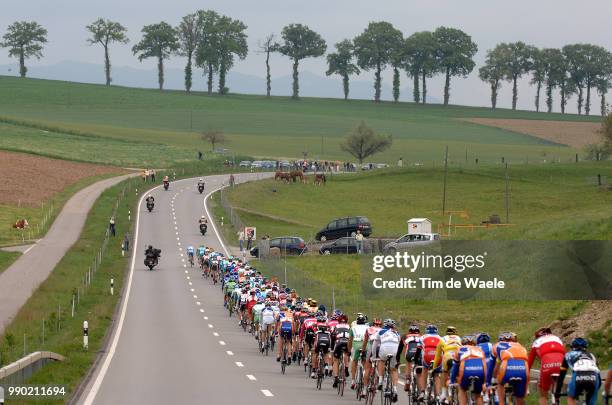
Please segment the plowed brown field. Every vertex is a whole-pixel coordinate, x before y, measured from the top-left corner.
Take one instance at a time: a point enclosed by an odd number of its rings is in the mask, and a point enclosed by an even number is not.
[[[466,121],[508,130],[525,134],[557,143],[566,145],[577,148],[582,148],[586,145],[600,142],[601,137],[598,131],[601,127],[600,123],[589,122],[554,121],[538,120],[512,119],[469,118],[467,118]]]
[[[84,178],[110,173],[122,173],[122,169],[114,167],[72,162],[19,153],[0,151],[0,171],[2,175],[0,179],[0,204],[31,206],[38,205],[70,185]]]

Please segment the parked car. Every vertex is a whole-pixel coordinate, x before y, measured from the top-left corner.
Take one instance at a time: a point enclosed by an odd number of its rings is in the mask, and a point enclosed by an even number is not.
[[[384,163],[379,163],[375,165],[376,168],[381,169],[388,168],[389,166],[388,164]]]
[[[284,170],[289,169],[292,167],[291,163],[285,160],[279,162],[279,168]]]
[[[368,218],[361,216],[350,217],[340,218],[330,222],[326,227],[317,232],[315,237],[317,240],[324,241],[349,236],[355,236],[358,229],[363,235],[367,237],[372,233],[372,228]]]
[[[251,161],[241,161],[239,164],[240,167],[244,167],[249,168],[251,165]]]
[[[436,232],[431,234],[408,234],[404,235],[396,240],[385,245],[382,251],[387,254],[393,254],[398,251],[404,251],[412,247],[419,246],[428,245],[440,240],[440,236]]]
[[[357,242],[354,237],[342,237],[330,243],[323,245],[319,250],[320,255],[338,254],[354,254],[358,253]]]
[[[299,255],[308,251],[307,247],[303,239],[299,237],[291,236],[284,236],[282,237],[277,237],[269,239],[270,248],[279,248],[282,255],[283,254],[292,255],[292,254]],[[258,246],[254,246],[250,251],[251,256],[255,257],[259,257],[259,250]]]
[[[251,168],[262,168],[263,166],[263,161],[253,161],[251,164]]]

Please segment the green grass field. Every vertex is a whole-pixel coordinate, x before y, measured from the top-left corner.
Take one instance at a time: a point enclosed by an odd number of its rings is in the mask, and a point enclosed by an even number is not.
[[[208,150],[209,146],[201,141],[198,133],[209,128],[223,128],[229,140],[224,147],[239,155],[298,158],[307,150],[310,157],[347,160],[350,156],[339,149],[339,142],[362,120],[379,132],[393,135],[394,142],[391,149],[372,158],[373,161],[395,163],[401,155],[407,163],[440,164],[445,146],[449,146],[451,163],[464,163],[478,158],[482,162],[499,162],[502,156],[511,162],[554,160],[570,161],[577,151],[525,135],[457,120],[458,118],[475,117],[568,120],[598,120],[590,117],[456,106],[418,105],[411,103],[374,103],[367,101],[305,98],[297,102],[284,97],[265,98],[261,96],[231,95],[225,97],[209,96],[199,93],[188,95],[178,91],[159,91],[29,79],[20,79],[0,76],[0,107],[4,124],[0,125],[0,148],[31,151],[72,159],[127,165],[163,165],[192,159],[197,150]]]
[[[19,252],[12,252],[0,251],[0,274],[5,270],[19,257],[21,253]]]
[[[435,228],[446,234],[449,215],[442,215],[443,168],[388,169],[358,174],[332,176],[324,187],[316,187],[310,184],[286,184],[269,180],[245,184],[226,192],[226,196],[232,207],[249,209],[240,213],[241,220],[249,225],[256,226],[259,234],[268,234],[272,236],[298,235],[308,240],[331,220],[342,216],[365,215],[371,220],[375,236],[397,237],[407,232],[406,220],[416,217],[426,217],[432,220]],[[459,229],[450,231],[453,239],[547,239],[562,240],[585,239],[612,239],[612,193],[599,190],[595,184],[598,173],[612,179],[612,162],[584,163],[575,164],[533,165],[514,165],[509,168],[510,183],[509,216],[513,226],[494,229]],[[496,212],[505,220],[504,189],[504,169],[500,167],[451,168],[448,175],[447,210],[467,212],[468,218],[455,213],[452,218],[452,224],[478,224]],[[268,216],[280,217],[283,221]]]

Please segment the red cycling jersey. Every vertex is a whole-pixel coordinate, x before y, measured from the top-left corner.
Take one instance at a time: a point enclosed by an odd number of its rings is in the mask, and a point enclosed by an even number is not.
[[[428,365],[434,361],[437,346],[441,339],[440,335],[434,334],[425,334],[422,336],[423,348],[423,364]]]
[[[563,343],[559,337],[550,334],[539,337],[535,340],[529,353],[528,365],[530,370],[536,358],[539,358],[541,363],[540,372],[539,386],[543,391],[549,391],[553,384],[552,374],[559,374],[562,361],[565,355],[565,349]]]

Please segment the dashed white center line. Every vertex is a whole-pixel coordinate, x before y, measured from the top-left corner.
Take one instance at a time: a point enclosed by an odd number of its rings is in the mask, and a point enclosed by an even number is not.
[[[204,309],[200,309],[200,312],[203,313],[204,311]]]
[[[236,366],[239,367],[244,367],[243,363],[239,362],[235,362]]]
[[[185,273],[188,274],[188,272],[189,271],[185,270]]]
[[[227,355],[232,356],[235,354],[233,352],[228,350],[227,352],[226,350]]]
[[[209,318],[206,316],[204,316],[204,320],[208,320]],[[201,311],[204,312],[204,310]]]
[[[181,246],[181,243],[179,241],[178,246]]]
[[[211,324],[208,324],[209,329],[210,328],[211,328],[215,327]]]
[[[177,236],[177,241],[180,240],[179,236],[178,238]]]
[[[196,305],[201,306],[201,302],[197,301],[196,300]]]
[[[219,333],[215,332],[213,332],[213,334],[215,337],[219,337]]]
[[[219,344],[223,346],[224,346],[227,344],[223,341],[219,341]]]
[[[261,391],[264,395],[264,396],[268,397],[272,397],[274,396],[270,391],[266,389],[262,389]]]
[[[188,279],[186,280],[190,280],[190,276],[185,277]]]
[[[196,291],[192,288],[189,290],[192,292]],[[190,284],[191,286],[191,281]]]
[[[199,298],[197,296],[197,295],[194,294],[193,297],[195,299]],[[193,292],[193,289],[192,290]]]
[[[191,286],[192,286],[192,282],[187,283]],[[187,270],[186,273],[188,273]]]
[[[249,380],[253,381],[257,381],[256,380],[255,376],[248,374],[246,376]]]

